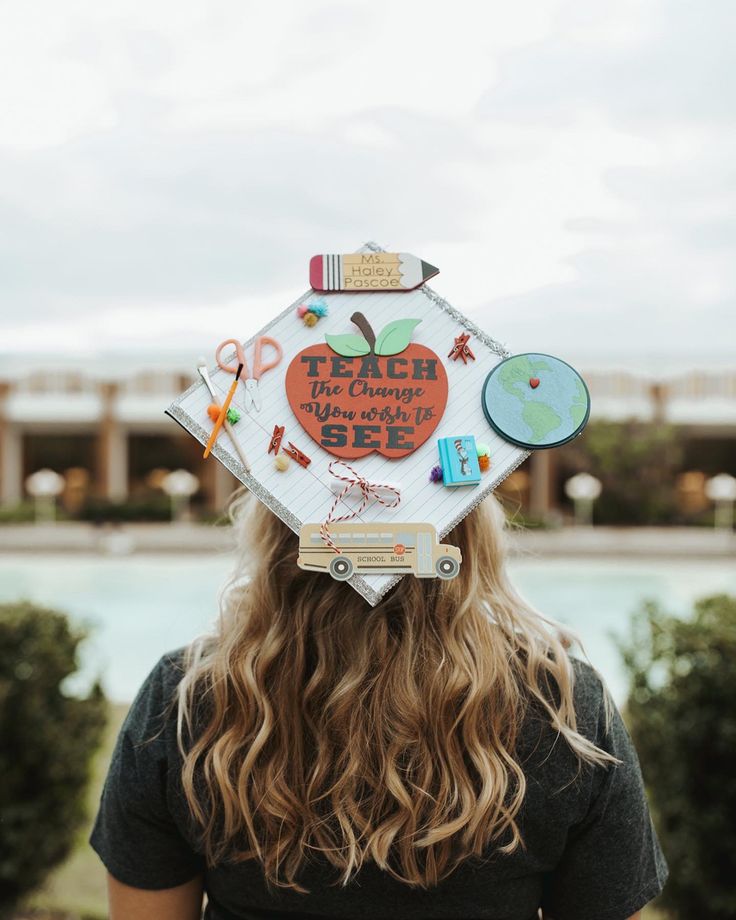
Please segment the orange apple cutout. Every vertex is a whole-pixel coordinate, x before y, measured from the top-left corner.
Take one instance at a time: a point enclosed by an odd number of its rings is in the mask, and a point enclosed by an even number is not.
[[[428,347],[410,343],[412,332],[421,319],[400,319],[389,323],[376,335],[365,316],[358,312],[350,318],[363,334],[325,335],[326,343],[308,347],[297,354],[287,369],[285,384],[288,401],[296,417],[309,436],[331,454],[344,459],[357,459],[375,451],[389,458],[404,457],[420,447],[434,432],[445,410],[448,394],[447,373],[438,355]]]

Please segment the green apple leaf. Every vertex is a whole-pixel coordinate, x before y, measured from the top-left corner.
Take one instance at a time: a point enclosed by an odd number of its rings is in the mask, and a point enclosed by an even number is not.
[[[374,350],[377,355],[386,356],[395,355],[405,350],[410,343],[413,330],[421,321],[420,319],[401,319],[389,323],[378,333]]]
[[[342,356],[347,357],[363,356],[369,354],[371,350],[368,341],[362,336],[354,334],[347,334],[337,335],[325,334],[325,339],[328,345],[333,351]]]

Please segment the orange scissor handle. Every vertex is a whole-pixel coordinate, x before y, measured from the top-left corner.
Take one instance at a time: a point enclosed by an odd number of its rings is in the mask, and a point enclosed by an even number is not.
[[[281,360],[283,355],[282,348],[278,341],[271,337],[267,336],[260,336],[255,339],[253,357],[254,355],[253,377],[258,380],[264,373],[278,365]],[[263,346],[270,346],[274,352],[274,357],[269,363],[262,363],[262,352]]]
[[[216,350],[215,356],[218,366],[225,371],[233,374],[237,373],[238,365],[243,363],[243,378],[247,379],[250,375],[242,343],[238,340],[230,338],[220,343]],[[225,364],[221,358],[222,352],[228,346],[234,347],[237,360],[236,364]]]

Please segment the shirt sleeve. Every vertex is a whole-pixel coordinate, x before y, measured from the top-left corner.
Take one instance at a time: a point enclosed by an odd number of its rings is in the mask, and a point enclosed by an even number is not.
[[[588,811],[581,820],[570,827],[564,852],[558,867],[545,879],[544,916],[559,920],[627,920],[662,891],[669,871],[652,823],[646,799],[642,775],[636,751],[618,710],[614,706],[609,724],[604,713],[603,701],[604,687],[600,685],[600,712],[596,744],[622,762],[594,768]]]
[[[204,859],[191,848],[170,812],[167,791],[168,762],[165,723],[167,706],[165,673],[167,666],[171,671],[171,662],[163,658],[148,676],[130,709],[117,740],[104,786],[96,819],[89,841],[110,873],[119,881],[132,887],[151,890],[168,888],[183,884],[204,870]]]

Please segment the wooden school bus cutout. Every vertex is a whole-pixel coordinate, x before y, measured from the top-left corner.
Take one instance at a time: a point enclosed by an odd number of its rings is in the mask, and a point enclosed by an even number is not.
[[[322,533],[322,525],[318,523],[306,523],[301,527],[298,566],[304,570],[328,573],[337,580],[347,580],[354,574],[413,574],[417,577],[451,579],[459,573],[463,555],[457,547],[439,543],[435,527],[427,523],[363,523],[352,520],[344,523],[330,523],[328,536],[335,545],[334,549],[325,542]]]

